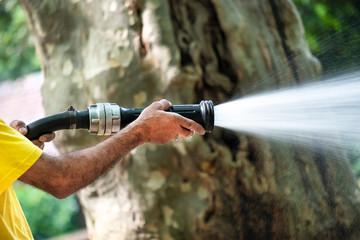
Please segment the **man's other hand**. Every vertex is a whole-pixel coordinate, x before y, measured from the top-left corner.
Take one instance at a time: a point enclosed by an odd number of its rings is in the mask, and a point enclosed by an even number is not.
[[[32,139],[32,143],[42,149],[44,148],[44,143],[52,141],[55,137],[55,133],[50,133],[52,134],[45,134],[39,137],[39,139],[33,140]],[[19,132],[23,135],[26,135],[27,133],[27,129],[26,124],[22,121],[17,120],[13,120],[9,125],[13,128]]]

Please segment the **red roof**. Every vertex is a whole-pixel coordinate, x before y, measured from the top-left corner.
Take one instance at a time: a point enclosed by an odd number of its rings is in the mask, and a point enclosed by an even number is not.
[[[40,118],[44,116],[44,109],[42,103],[41,87],[43,82],[43,77],[42,73],[35,73],[19,79],[15,81],[7,81],[0,84],[0,118],[9,124],[12,120],[17,119],[24,121],[25,123],[29,123]]]
[[[42,73],[34,73],[14,81],[10,81],[0,82],[0,118],[8,124],[13,120],[21,120],[28,124],[40,118],[44,117],[44,111],[41,92],[41,88],[44,78]],[[47,144],[45,148],[45,152],[57,153],[57,151],[53,144]]]

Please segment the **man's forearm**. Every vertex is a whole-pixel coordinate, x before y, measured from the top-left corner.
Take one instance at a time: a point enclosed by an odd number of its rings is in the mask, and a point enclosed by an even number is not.
[[[132,149],[143,143],[143,131],[136,125],[130,125],[120,132],[95,146],[87,149],[74,152],[58,156],[51,156],[44,153],[40,158],[20,179],[20,180],[43,190],[53,195],[58,198],[63,198],[68,196],[91,183],[113,166],[120,158],[124,156]]]

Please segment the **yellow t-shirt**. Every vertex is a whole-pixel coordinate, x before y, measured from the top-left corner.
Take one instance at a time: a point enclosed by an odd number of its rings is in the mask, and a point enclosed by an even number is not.
[[[18,132],[7,125],[0,119],[0,240],[15,239],[33,239],[32,234],[12,186],[11,185],[24,173],[31,167],[42,154],[42,150],[35,146],[26,138]]]

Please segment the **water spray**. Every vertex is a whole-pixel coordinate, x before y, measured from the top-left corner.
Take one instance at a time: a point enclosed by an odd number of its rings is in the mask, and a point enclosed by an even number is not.
[[[340,141],[344,144],[351,144],[355,142],[360,142],[360,72],[355,72],[322,81],[308,84],[265,92],[220,104],[214,107],[215,117],[215,126],[229,129],[235,131],[286,142],[292,142],[298,144],[309,146],[315,144],[325,146],[335,146]]]
[[[75,110],[74,107],[70,106],[67,111],[43,118],[31,123],[27,126],[28,132],[25,136],[31,140],[38,139],[42,134],[51,133],[55,131],[69,129],[87,129],[91,134],[100,135],[111,135],[119,131],[133,121],[136,120],[143,110],[142,108],[137,109],[137,108],[130,109],[121,107],[114,103],[96,103],[89,106],[87,110]],[[203,126],[206,132],[211,132],[214,127],[214,106],[212,100],[205,100],[197,104],[175,105],[171,106],[167,111],[176,113],[193,120]]]

